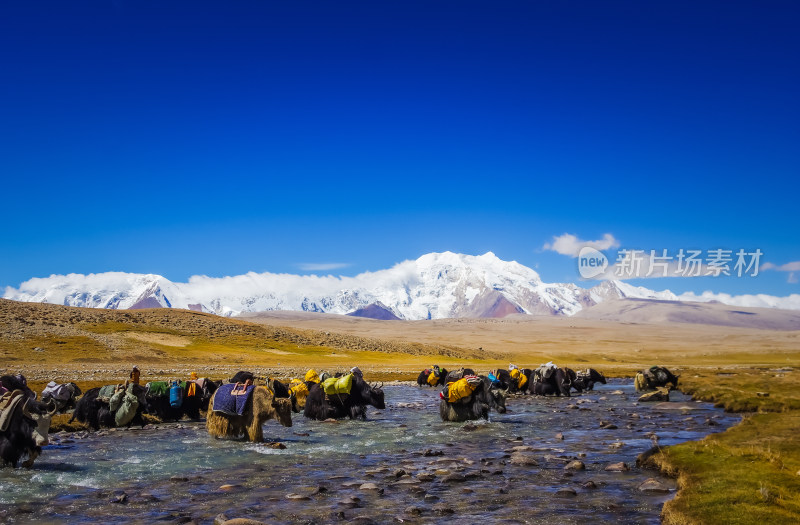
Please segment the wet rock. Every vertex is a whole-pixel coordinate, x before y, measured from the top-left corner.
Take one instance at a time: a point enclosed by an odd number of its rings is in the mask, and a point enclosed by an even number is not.
[[[464,482],[466,481],[466,477],[462,474],[458,473],[454,473],[444,477],[441,481],[449,483],[458,482]]]
[[[602,421],[601,420],[599,429],[607,429],[611,430],[619,428],[615,424],[608,422]]]
[[[625,444],[622,442],[615,442],[609,445],[611,448],[618,449],[624,447]]]
[[[566,464],[564,468],[566,470],[585,470],[585,465],[582,461],[578,460],[573,460]]]
[[[221,525],[267,525],[266,523],[259,521],[249,519],[245,518],[235,518],[221,523]],[[215,522],[216,524],[216,519]]]
[[[629,471],[630,469],[626,463],[622,462],[613,463],[608,465],[604,468],[605,471],[618,472]]]
[[[639,397],[638,402],[665,402],[669,401],[669,389],[665,387],[661,387],[654,391],[646,393]]]
[[[440,498],[434,495],[430,494],[426,494],[423,499],[426,503],[431,503],[439,500]]]
[[[430,449],[426,449],[422,454],[422,456],[427,457],[443,456],[444,455],[443,451],[437,451]]]
[[[418,481],[425,482],[429,482],[434,480],[435,479],[435,475],[430,473],[423,472],[416,475]]]
[[[555,496],[560,497],[574,497],[578,494],[577,493],[574,489],[566,487],[562,488],[560,488],[557,492],[556,490]]]
[[[445,476],[450,474],[451,473],[449,470],[445,469],[438,469],[434,471],[435,474],[439,476]]]
[[[338,505],[344,506],[348,508],[356,508],[360,507],[360,498],[352,496],[338,501]]]
[[[455,511],[449,506],[445,504],[435,504],[432,509],[435,513],[439,515],[449,515],[454,514]]]
[[[219,487],[218,490],[223,491],[229,491],[242,486],[238,484],[224,484]]]
[[[312,499],[307,495],[303,494],[292,493],[290,493],[285,496],[288,500],[304,501]]]
[[[371,525],[376,522],[370,518],[366,516],[356,516],[347,521],[351,524],[364,525]]]
[[[372,491],[377,493],[378,494],[383,494],[384,490],[374,483],[365,483],[361,485],[360,485],[359,489],[363,491]]]
[[[278,449],[282,450],[287,448],[285,444],[278,442],[271,442],[269,443],[265,443],[264,446],[274,449]]]
[[[189,478],[184,476],[173,476],[169,478],[171,482],[185,482],[189,481]]]
[[[560,440],[564,440],[564,436],[563,433],[560,432],[555,435],[555,439]]]
[[[479,428],[478,425],[476,425],[472,423],[466,423],[462,428],[463,431],[473,431],[478,429]]]
[[[510,462],[512,465],[527,466],[538,466],[539,464],[537,460],[530,454],[516,453],[512,455]]]
[[[624,393],[624,391],[620,390],[616,390],[610,393],[613,395],[623,395]]]
[[[124,504],[128,503],[128,497],[126,493],[122,491],[116,491],[112,496],[110,500],[111,503]]]
[[[598,488],[596,484],[591,480],[589,480],[581,485],[583,488],[588,489],[594,489]]]
[[[654,478],[649,478],[640,484],[637,488],[640,492],[648,493],[653,494],[660,494],[669,493],[671,490],[658,480]]]
[[[221,513],[216,516],[213,522],[213,525],[221,525],[226,522],[230,520],[229,519],[226,515]]]
[[[394,477],[399,478],[403,476],[409,474],[403,469],[396,469],[393,473]]]
[[[533,452],[537,450],[533,447],[525,445],[519,445],[521,446],[516,446],[511,448],[510,451],[511,453],[518,452]]]
[[[409,506],[404,509],[405,513],[410,515],[417,516],[421,515],[424,511],[424,509],[420,507],[416,506]]]

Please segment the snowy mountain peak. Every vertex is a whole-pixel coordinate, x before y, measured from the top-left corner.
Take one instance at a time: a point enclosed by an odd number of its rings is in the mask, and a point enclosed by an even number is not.
[[[7,287],[4,298],[22,301],[45,302],[74,306],[119,309],[165,307],[199,310],[227,316],[266,310],[291,310],[347,314],[376,305],[397,318],[410,320],[467,317],[501,317],[515,313],[542,315],[573,315],[583,309],[608,300],[627,298],[679,300],[671,291],[658,292],[617,281],[605,281],[587,290],[573,284],[543,283],[537,272],[514,261],[503,261],[490,251],[478,256],[442,252],[425,254],[417,259],[401,262],[388,269],[364,273],[351,277],[255,273],[219,278],[192,276],[186,283],[172,282],[160,275],[113,272],[86,275],[72,274],[30,279],[17,288]]]

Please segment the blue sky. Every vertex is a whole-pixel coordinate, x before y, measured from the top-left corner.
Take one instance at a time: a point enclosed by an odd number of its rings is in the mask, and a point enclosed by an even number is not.
[[[578,281],[575,259],[542,248],[565,232],[590,241],[611,233],[623,249],[762,249],[765,261],[780,266],[800,260],[797,207],[800,169],[800,6],[795,2],[234,2],[29,2],[0,6],[0,170],[3,174],[0,214],[0,287],[55,273],[119,271],[161,274],[177,282],[196,274],[219,276],[255,271],[309,273],[315,265],[340,264],[329,273],[349,275],[383,268],[434,250],[476,254],[491,251],[537,269],[546,282]],[[794,273],[772,269],[755,278],[648,279],[633,282],[655,289],[784,295],[800,292]]]

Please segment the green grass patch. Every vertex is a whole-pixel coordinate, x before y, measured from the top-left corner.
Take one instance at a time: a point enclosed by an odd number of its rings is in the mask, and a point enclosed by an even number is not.
[[[664,472],[678,477],[679,492],[676,498],[666,503],[662,515],[664,523],[673,524],[702,523],[800,523],[800,403],[796,391],[800,383],[800,374],[794,371],[749,369],[722,376],[714,373],[682,377],[683,389],[697,398],[713,402],[729,411],[736,412],[742,411],[759,412],[745,414],[742,422],[722,433],[709,435],[702,440],[668,447],[652,458]]]

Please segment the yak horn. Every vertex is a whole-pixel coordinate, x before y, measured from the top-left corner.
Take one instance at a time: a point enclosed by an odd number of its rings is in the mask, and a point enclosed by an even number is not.
[[[52,409],[48,408],[48,415],[50,416],[54,415],[58,411],[58,407],[54,399],[50,398],[47,403],[47,406],[50,407],[52,406]]]
[[[32,420],[37,421],[41,418],[41,414],[35,414],[31,413],[28,409],[28,404],[30,401],[30,399],[27,399],[24,403],[22,409],[22,415]]]

